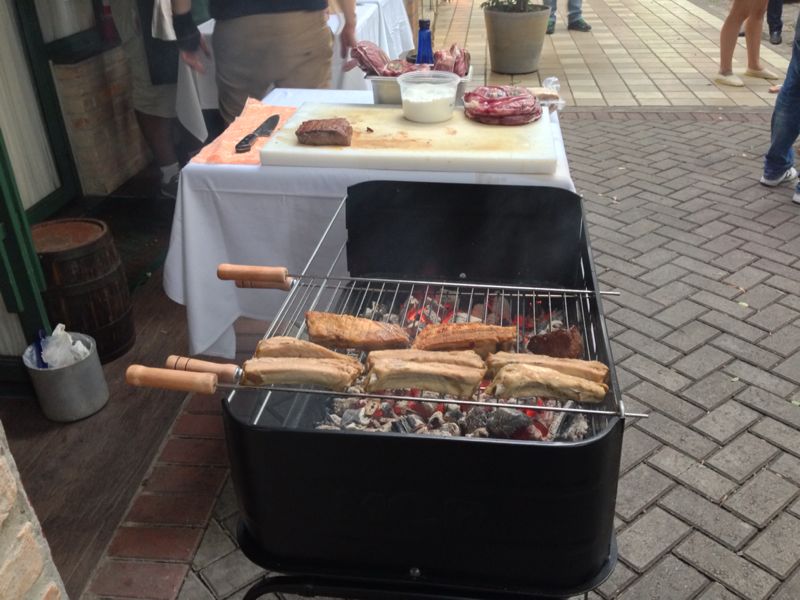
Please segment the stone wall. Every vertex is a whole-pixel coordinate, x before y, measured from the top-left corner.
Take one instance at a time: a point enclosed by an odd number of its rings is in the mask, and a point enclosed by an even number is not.
[[[62,580],[53,562],[49,547],[43,535],[37,518],[23,489],[15,463],[9,449],[4,430],[0,424],[0,600],[66,600],[67,596]]]
[[[149,151],[137,125],[131,102],[132,91],[130,70],[122,49],[118,47],[77,63],[53,65],[53,72],[73,154],[85,195],[107,195],[145,167],[150,161]]]

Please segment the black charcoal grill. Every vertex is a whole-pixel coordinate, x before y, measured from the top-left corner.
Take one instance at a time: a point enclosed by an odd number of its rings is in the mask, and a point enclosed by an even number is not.
[[[595,588],[611,573],[617,560],[613,522],[625,414],[615,375],[579,196],[556,188],[385,182],[368,182],[351,187],[301,276],[297,278],[267,334],[305,336],[304,314],[308,309],[378,317],[408,298],[446,294],[467,312],[495,297],[524,329],[542,306],[561,311],[565,325],[577,325],[583,334],[586,357],[610,365],[610,388],[604,403],[572,409],[587,418],[589,429],[583,440],[546,442],[315,429],[334,394],[303,390],[283,391],[236,390],[222,403],[232,477],[241,513],[239,541],[248,558],[269,570],[290,575],[269,576],[251,589],[246,599],[278,591],[348,598],[511,598],[570,597]]]

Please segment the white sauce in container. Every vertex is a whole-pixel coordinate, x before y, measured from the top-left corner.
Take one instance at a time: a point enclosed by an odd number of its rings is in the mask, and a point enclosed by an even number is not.
[[[404,117],[409,120],[422,123],[436,123],[449,120],[452,116],[455,104],[455,86],[427,83],[415,83],[405,86],[402,95],[402,105]]]

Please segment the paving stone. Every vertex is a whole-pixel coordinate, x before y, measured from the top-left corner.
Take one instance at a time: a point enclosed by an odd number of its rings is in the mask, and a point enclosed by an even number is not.
[[[665,447],[647,459],[647,463],[655,467],[714,501],[719,502],[736,487],[734,482],[674,449]]]
[[[596,590],[605,598],[613,598],[632,580],[637,576],[635,572],[630,569],[621,562],[618,562],[609,578],[601,585]]]
[[[728,590],[723,586],[717,582],[713,582],[710,586],[708,586],[700,596],[698,596],[696,600],[740,600],[741,597]]]
[[[788,580],[783,583],[776,593],[772,596],[772,600],[797,600],[800,596],[800,570],[798,570]]]
[[[737,301],[741,301],[745,302],[751,307],[759,310],[770,305],[784,295],[783,292],[766,285],[757,285],[754,287],[750,288],[743,294],[737,297]]]
[[[779,582],[776,578],[745,560],[703,534],[699,532],[694,532],[676,548],[675,553],[700,571],[751,600],[760,600],[767,597]]]
[[[692,567],[682,562],[671,555],[667,555],[662,561],[633,584],[620,596],[620,600],[687,600],[691,598],[708,583],[708,579]]]
[[[616,338],[612,338],[610,342],[612,353],[613,358],[615,362],[621,362],[626,358],[634,353],[634,351],[627,347],[622,345],[616,341]]]
[[[726,334],[722,334],[710,342],[715,346],[738,358],[755,365],[764,369],[768,369],[780,361],[780,357],[755,345],[745,341],[740,338]]]
[[[694,428],[704,433],[722,445],[726,443],[745,429],[759,418],[759,414],[743,405],[731,400],[720,406],[693,424]]]
[[[772,417],[786,424],[800,429],[800,407],[759,387],[750,386],[736,395],[737,400],[755,410]]]
[[[665,388],[671,391],[676,391],[681,389],[691,382],[690,380],[673,370],[643,356],[639,355],[634,355],[623,361],[622,366],[635,373],[641,377]]]
[[[679,352],[634,330],[629,330],[624,333],[615,337],[615,341],[624,344],[636,352],[643,354],[663,364],[672,362],[681,356]]]
[[[752,542],[748,546],[744,553],[747,557],[767,570],[782,579],[790,573],[800,560],[800,520],[788,514],[781,514]]]
[[[728,498],[722,505],[759,527],[766,525],[775,515],[779,511],[793,499],[798,490],[797,486],[768,470],[764,470],[759,473]]]
[[[725,372],[737,377],[746,382],[765,389],[783,396],[786,396],[794,390],[795,385],[764,370],[749,364],[742,361],[737,360],[723,367]]]
[[[214,600],[214,598],[210,591],[202,583],[193,572],[190,571],[185,579],[179,595],[178,596],[178,600]]]
[[[748,318],[749,322],[770,332],[775,331],[788,324],[796,320],[800,315],[795,311],[779,304],[772,304]]]
[[[667,326],[635,311],[625,308],[621,308],[614,312],[611,319],[629,328],[640,332],[654,339],[659,339],[671,331]]]
[[[718,452],[705,462],[711,466],[740,483],[741,483],[775,456],[780,450],[760,438],[746,432],[729,442]]]
[[[224,597],[240,589],[264,575],[264,570],[248,560],[240,550],[236,550],[201,570],[200,575],[217,597]]]
[[[212,519],[207,528],[192,563],[193,569],[199,570],[207,566],[217,560],[236,550],[236,545],[220,526],[217,521]]]
[[[737,550],[757,532],[756,528],[683,486],[677,486],[659,500],[659,505],[678,516],[690,524],[733,550]]]
[[[643,382],[630,389],[629,393],[651,407],[685,424],[692,422],[705,413],[704,411],[696,406],[648,382]]]
[[[673,368],[694,379],[698,379],[703,377],[713,371],[717,371],[721,366],[731,361],[732,357],[728,354],[710,345],[706,345],[699,348],[678,361],[672,365]]]
[[[706,291],[699,291],[690,298],[699,304],[709,308],[726,314],[740,320],[745,319],[756,312],[748,307],[744,307],[736,302]]]
[[[676,252],[663,248],[658,247],[648,251],[635,258],[633,262],[648,269],[656,270],[678,256]],[[680,269],[685,273],[687,271]]]
[[[765,331],[747,324],[740,319],[715,311],[710,311],[700,316],[700,320],[716,328],[721,331],[725,331],[740,338],[744,339],[752,343],[756,343],[767,335]]]
[[[615,370],[617,376],[618,384],[621,390],[624,391],[639,383],[641,379],[628,370],[619,366],[617,366]]]
[[[682,281],[674,281],[656,289],[648,295],[649,298],[665,306],[671,305],[678,301],[691,295],[698,290]]]
[[[733,251],[726,253],[712,261],[713,264],[733,272],[738,271],[758,258],[754,255],[742,250],[733,250]],[[765,279],[768,275],[764,274]]]
[[[800,459],[797,458],[782,451],[779,457],[769,465],[769,469],[792,481],[796,484],[800,484]]]
[[[686,256],[681,256],[673,261],[673,263],[703,277],[716,281],[727,275],[726,271],[720,268],[712,266],[702,261]]]
[[[764,418],[749,430],[756,434],[783,449],[796,455],[800,456],[800,437],[796,430],[770,418]]]
[[[800,328],[794,325],[787,325],[763,338],[758,344],[774,352],[783,356],[788,356],[796,352],[800,347]]]
[[[788,511],[796,516],[800,517],[800,499],[796,501],[788,508]]]
[[[774,275],[765,281],[767,284],[779,289],[790,294],[800,295],[800,282],[795,278],[778,275]]]
[[[693,273],[682,278],[682,281],[690,285],[710,293],[716,296],[723,298],[731,299],[740,294],[742,292],[737,287],[694,273]]]
[[[768,278],[770,274],[762,270],[748,266],[740,267],[732,267],[728,269],[733,271],[731,275],[723,280],[724,282],[737,287],[746,290],[750,289]],[[748,254],[745,263],[752,262],[753,256]],[[746,254],[742,253],[740,256],[744,258]],[[725,265],[721,263],[716,263],[724,267]]]
[[[697,317],[708,311],[708,308],[687,299],[683,299],[659,313],[655,314],[655,318],[674,327],[679,327],[689,322],[695,321]]]
[[[666,263],[656,267],[641,276],[642,280],[654,286],[663,286],[686,275],[689,271],[679,266],[670,263]],[[670,252],[674,255],[676,254],[668,250],[658,249],[666,253]]]
[[[779,374],[788,379],[796,383],[800,383],[800,351],[791,356],[776,367],[775,367],[774,372]]]
[[[696,321],[686,324],[664,337],[662,341],[686,353],[690,352],[702,346],[719,334],[719,330],[709,326],[699,321]]]
[[[648,435],[635,427],[629,427],[624,433],[620,467],[620,473],[624,473],[637,464],[661,445],[658,441]]]
[[[621,557],[636,570],[641,573],[648,569],[658,558],[692,530],[682,521],[657,507],[650,509],[622,532],[618,538],[618,546]]]
[[[213,510],[213,514],[216,519],[222,520],[237,512],[238,508],[237,501],[232,480],[229,476],[216,502]]]
[[[663,305],[658,302],[649,299],[643,295],[631,293],[624,293],[619,299],[620,306],[640,313],[649,317],[663,309]]]
[[[652,503],[664,492],[675,483],[657,471],[644,464],[640,464],[620,478],[618,486],[616,510],[617,514],[625,520],[630,521],[639,513]]]
[[[702,459],[718,448],[716,444],[685,426],[659,413],[653,413],[650,417],[641,421],[638,426],[649,434],[667,444],[671,445],[696,458]]]

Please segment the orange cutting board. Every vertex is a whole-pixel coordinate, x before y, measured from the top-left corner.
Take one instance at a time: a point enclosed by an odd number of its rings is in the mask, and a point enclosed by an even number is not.
[[[552,128],[546,107],[539,121],[518,126],[486,125],[467,119],[461,107],[456,107],[451,120],[436,124],[415,123],[404,119],[400,106],[305,103],[298,110],[261,150],[261,163],[265,165],[360,168],[420,171],[451,171],[489,173],[522,173],[553,174],[557,160]],[[345,117],[353,127],[352,145],[347,147],[300,145],[294,132],[304,120]]]

